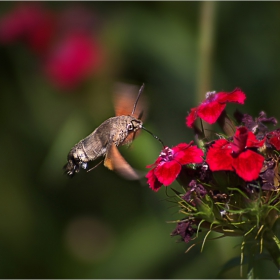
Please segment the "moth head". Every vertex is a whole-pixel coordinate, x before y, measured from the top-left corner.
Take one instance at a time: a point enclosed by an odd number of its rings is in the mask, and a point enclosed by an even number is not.
[[[133,117],[131,117],[128,121],[126,126],[127,130],[130,134],[130,132],[135,132],[142,128],[143,124],[143,122],[139,119],[137,119]]]

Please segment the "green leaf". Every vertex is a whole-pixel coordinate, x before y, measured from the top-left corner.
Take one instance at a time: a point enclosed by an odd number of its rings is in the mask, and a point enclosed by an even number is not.
[[[271,231],[273,230],[266,230],[264,233],[263,240],[264,238],[264,246],[268,251],[270,255],[278,269],[279,271],[280,267],[280,242],[276,235]]]

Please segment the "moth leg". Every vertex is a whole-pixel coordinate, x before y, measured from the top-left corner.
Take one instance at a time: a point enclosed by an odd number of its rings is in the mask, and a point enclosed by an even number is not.
[[[101,164],[103,161],[102,159],[100,162],[93,167],[88,170],[87,171],[87,172],[91,171]]]

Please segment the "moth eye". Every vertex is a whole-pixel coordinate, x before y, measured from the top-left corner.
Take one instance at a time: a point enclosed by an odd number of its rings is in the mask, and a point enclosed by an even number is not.
[[[133,125],[131,124],[133,123],[128,123],[127,126],[127,130],[131,130],[130,131],[134,129]]]

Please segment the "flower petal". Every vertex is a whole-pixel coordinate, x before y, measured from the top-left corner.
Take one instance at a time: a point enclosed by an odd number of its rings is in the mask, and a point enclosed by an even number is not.
[[[274,131],[272,132],[271,133],[272,137],[267,141],[277,149],[275,150],[280,150],[280,131]]]
[[[148,183],[151,189],[155,191],[158,191],[162,185],[158,180],[154,173],[154,170],[156,169],[153,169],[151,170],[147,173],[146,178],[148,179]]]
[[[209,149],[207,154],[206,161],[208,163],[209,167],[212,171],[227,170],[232,171],[234,170],[232,166],[233,159],[231,154],[232,152],[230,144],[232,144],[231,143],[224,139],[220,139],[215,142]]]
[[[263,146],[266,139],[265,137],[262,141],[261,139],[261,141],[257,139],[255,135],[251,132],[249,130],[248,135],[248,136],[246,144],[247,147],[261,147]]]
[[[202,103],[198,108],[197,115],[202,119],[210,124],[211,124],[215,123],[222,112],[226,106],[226,104],[222,104],[218,102],[216,100],[208,103]]]
[[[238,87],[231,92],[229,93],[225,92],[221,92],[217,93],[217,101],[221,103],[232,102],[238,103],[240,104],[244,104],[245,98],[246,100],[246,96]]]
[[[181,165],[175,161],[173,160],[168,162],[163,162],[158,165],[155,169],[155,174],[159,182],[166,186],[170,185],[177,177],[179,174],[181,170]]]
[[[188,147],[192,145],[193,141],[192,140],[189,144],[185,143],[180,143],[172,148],[173,153],[175,154],[181,151],[183,151],[187,149]]]
[[[239,156],[233,159],[233,166],[238,176],[245,180],[246,181],[251,181],[257,179],[261,170],[264,161],[264,157],[259,154],[255,152],[250,150],[245,150],[247,151],[242,152]]]
[[[235,153],[239,153],[243,151],[245,149],[248,137],[248,129],[245,127],[239,127],[236,131],[234,137],[232,145],[232,149]]]
[[[204,153],[203,152],[203,151],[196,146],[191,146],[186,144],[186,143],[182,143],[173,148],[174,154],[174,160],[175,160],[182,165],[193,163],[200,163],[203,161],[202,157]]]
[[[186,125],[191,128],[192,128],[193,124],[195,121],[197,117],[197,107],[195,108],[191,108],[191,112],[189,114],[186,118]]]

